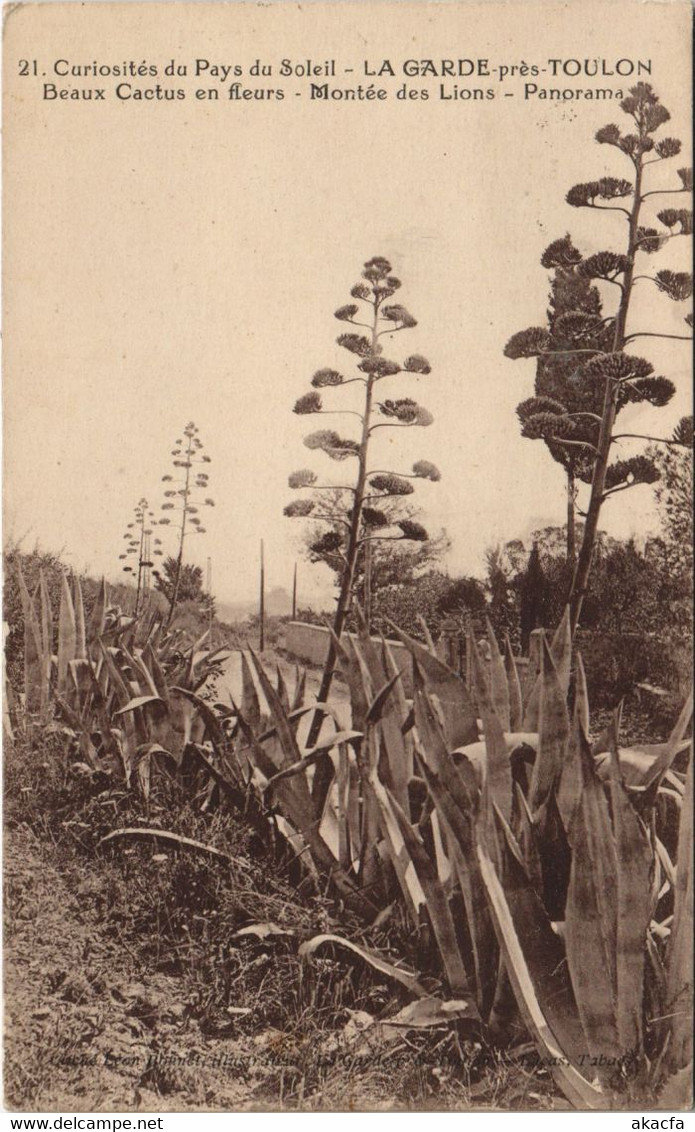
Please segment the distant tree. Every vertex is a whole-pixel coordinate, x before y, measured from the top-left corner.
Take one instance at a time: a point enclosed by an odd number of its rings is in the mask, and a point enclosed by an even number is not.
[[[548,582],[543,569],[537,542],[534,541],[526,568],[521,578],[519,588],[519,608],[521,643],[522,652],[528,652],[530,634],[534,629],[547,627],[548,607]]]
[[[154,571],[156,587],[170,602],[175,589],[178,575],[178,590],[177,601],[200,601],[204,598],[203,581],[203,572],[200,566],[187,563],[182,563],[179,570],[177,558],[169,556],[162,562],[160,570]]]
[[[630,432],[615,433],[616,414],[629,403],[667,404],[676,389],[668,378],[655,375],[648,360],[624,352],[631,343],[640,337],[661,337],[692,340],[692,335],[671,335],[642,329],[628,332],[627,322],[635,285],[641,280],[653,282],[659,292],[676,302],[685,302],[692,294],[692,275],[663,269],[653,275],[636,271],[640,256],[658,253],[671,239],[692,234],[692,211],[667,207],[656,214],[662,228],[645,227],[642,214],[646,199],[666,193],[690,193],[692,189],[692,168],[678,169],[680,187],[644,191],[648,166],[673,158],[682,150],[680,140],[668,136],[657,141],[654,135],[671,116],[648,83],[638,83],[621,103],[621,109],[632,120],[630,133],[623,134],[617,125],[610,124],[597,131],[596,140],[621,152],[633,166],[633,181],[608,176],[572,187],[566,197],[569,206],[622,212],[629,222],[623,254],[605,250],[579,259],[572,248],[573,269],[586,279],[614,286],[618,293],[609,347],[596,344],[597,322],[595,314],[572,310],[562,316],[562,334],[571,341],[559,348],[547,327],[534,327],[512,336],[504,351],[511,358],[547,358],[559,354],[585,358],[575,375],[578,387],[594,391],[601,400],[596,441],[585,438],[578,432],[582,419],[570,405],[547,406],[524,422],[527,436],[531,427],[537,435],[568,447],[578,447],[589,454],[593,464],[589,502],[586,510],[584,533],[569,594],[573,629],[577,625],[588,586],[602,505],[609,496],[640,483],[654,483],[659,472],[646,454],[611,461],[614,445],[621,439],[658,439]],[[692,312],[685,319],[692,329]]]
[[[693,569],[693,417],[689,416],[682,419],[673,434],[669,446],[662,448],[653,447],[649,452],[660,473],[660,480],[656,488],[656,497],[663,533],[665,552],[670,569],[675,575],[691,581]]]
[[[464,577],[452,578],[437,569],[432,569],[415,577],[407,579],[402,582],[395,581],[379,591],[374,609],[374,629],[389,637],[392,633],[391,622],[418,639],[422,639],[424,635],[422,620],[432,634],[436,639],[445,620],[453,620],[461,630],[467,630],[474,619],[484,617],[486,609],[484,585],[476,579]]]
[[[450,539],[444,530],[419,542],[398,539],[374,540],[370,547],[370,555],[361,554],[356,563],[353,587],[354,596],[364,610],[370,607],[370,618],[375,628],[380,626],[380,609],[382,594],[391,588],[412,585],[418,577],[435,567],[450,548]],[[303,544],[304,552],[312,563],[323,563],[334,573],[336,589],[340,590],[344,569],[347,535],[344,525],[338,522],[326,529],[322,524],[313,524],[306,529]],[[384,499],[380,506],[388,520],[388,529],[394,529],[398,521],[420,522],[420,513],[403,498]],[[337,489],[327,494],[326,503],[336,514],[347,514],[351,499],[346,492]],[[349,616],[345,624],[352,624]]]

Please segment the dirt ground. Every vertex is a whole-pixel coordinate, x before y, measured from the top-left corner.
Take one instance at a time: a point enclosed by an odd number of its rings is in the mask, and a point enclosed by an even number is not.
[[[388,1048],[361,1038],[359,1028],[373,1016],[366,1010],[335,1009],[343,991],[334,971],[346,978],[342,965],[325,960],[308,1000],[299,1005],[278,1002],[278,994],[294,995],[277,974],[283,967],[295,983],[301,979],[289,954],[249,950],[242,959],[243,975],[234,1004],[213,1011],[201,1001],[200,980],[189,973],[169,975],[125,932],[116,931],[108,905],[119,900],[117,866],[83,867],[79,861],[54,863],[55,850],[26,827],[9,830],[5,838],[5,1041],[5,1107],[16,1112],[152,1112],[290,1110],[298,1111],[564,1109],[546,1073],[486,1056],[478,1043],[463,1043],[451,1033],[411,1035]],[[389,987],[368,985],[358,1005],[376,1011],[388,1001]]]
[[[219,1109],[252,1107],[255,1088],[263,1083],[262,1066],[243,1043],[205,1039],[191,1018],[180,980],[143,968],[136,955],[124,953],[123,944],[105,934],[95,913],[94,886],[89,877],[68,886],[30,831],[17,831],[5,839],[5,1048],[6,1106],[34,1111],[91,1111]]]

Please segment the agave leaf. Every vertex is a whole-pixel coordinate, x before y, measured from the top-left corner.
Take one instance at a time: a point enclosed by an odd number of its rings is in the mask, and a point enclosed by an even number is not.
[[[452,896],[456,878],[447,839],[446,833],[438,818],[436,807],[433,806],[429,818],[429,823],[431,834],[432,844],[438,879],[443,886],[449,900]],[[468,970],[468,965],[464,959],[464,963]]]
[[[487,1017],[496,985],[498,954],[475,852],[475,832],[479,802],[479,786],[476,772],[468,759],[463,755],[457,768],[443,743],[435,755],[427,742],[423,741],[420,760],[422,772],[435,805],[438,820],[446,837],[453,864],[463,896],[475,968],[478,1007],[482,1017]]]
[[[581,657],[577,657],[577,695],[575,699],[574,717],[566,751],[566,758],[561,772],[557,790],[557,804],[570,845],[574,846],[573,833],[574,822],[581,800],[583,789],[583,775],[581,751],[584,738],[587,734],[584,723],[588,718],[588,713],[585,709],[586,700],[580,688],[586,687]]]
[[[59,612],[57,665],[57,688],[60,693],[64,693],[67,682],[69,661],[75,660],[77,641],[76,621],[72,598],[66,575],[63,573],[61,581],[61,592]]]
[[[679,832],[674,917],[668,950],[667,999],[670,1015],[670,1041],[666,1064],[671,1071],[678,1071],[692,1061],[693,975],[693,885],[692,862],[693,832],[693,765],[691,757],[686,780],[686,789]]]
[[[41,682],[40,686],[41,710],[44,714],[47,710],[50,697],[50,685],[52,662],[53,616],[48,587],[43,569],[39,573],[39,584],[41,647],[40,661],[41,667]]]
[[[291,713],[304,705],[306,690],[307,671],[305,667],[300,669],[297,665],[296,672],[295,690],[291,707]]]
[[[521,730],[523,715],[523,700],[517,665],[515,659],[509,635],[505,633],[505,668],[507,679],[510,716],[509,729],[513,732]]]
[[[424,674],[429,692],[436,695],[441,706],[448,747],[452,749],[478,740],[477,715],[472,700],[463,680],[418,642],[396,627],[392,626],[398,637],[406,647]]]
[[[408,784],[413,775],[413,737],[409,734],[404,734],[402,724],[408,713],[408,706],[401,678],[394,684],[392,693],[388,700],[381,724],[382,756],[381,775],[404,810],[408,813]],[[390,679],[401,672],[386,641],[382,639],[382,663],[385,675]]]
[[[448,1000],[444,1001],[435,997],[419,998],[408,1004],[395,1015],[378,1024],[385,1028],[396,1027],[401,1030],[414,1029],[424,1029],[439,1025],[450,1024],[454,1021],[470,1018],[474,1020],[477,1016],[469,1000]]]
[[[242,688],[241,709],[252,730],[257,733],[260,729],[261,723],[261,711],[257,691],[245,653],[242,651],[240,655],[241,659]]]
[[[387,702],[393,690],[395,683],[402,677],[399,671],[386,682],[381,688],[370,704],[365,721],[365,725],[374,724],[380,722],[384,714]]]
[[[493,708],[488,692],[487,678],[472,631],[469,636],[469,650],[477,699],[482,719],[486,752],[484,791],[489,822],[491,817],[493,804],[497,806],[507,822],[511,819],[512,801],[512,771],[504,733],[499,719]]]
[[[546,801],[562,771],[566,758],[566,751],[569,734],[569,721],[565,696],[547,642],[543,640],[541,646],[541,666],[539,704],[539,739],[537,755],[534,763],[529,792],[529,807],[533,813]]]
[[[645,790],[660,782],[670,767],[679,750],[683,749],[681,745],[692,719],[693,709],[693,693],[691,692],[682,709],[677,722],[672,732],[665,749],[656,759],[642,783]]]
[[[350,786],[350,757],[348,747],[341,743],[338,747],[338,757],[335,778],[334,796],[336,817],[338,826],[338,859],[342,867],[348,871],[352,868],[352,861],[350,831],[347,813],[350,802],[349,794]]]
[[[363,731],[371,697],[365,689],[363,676],[364,670],[354,649],[347,649],[343,640],[339,638],[330,630],[331,639],[336,652],[337,662],[341,672],[349,687],[352,715],[352,723],[355,728]]]
[[[248,649],[263,693],[267,701],[280,743],[285,764],[290,765],[299,761],[301,756],[294,732],[280,698],[271,683],[262,664],[252,649]]]
[[[44,657],[50,657],[52,650],[53,624],[53,615],[48,587],[44,571],[41,569],[39,573],[40,619],[42,639],[42,648],[44,653]]]
[[[512,829],[519,847],[524,867],[536,893],[541,894],[543,890],[543,877],[538,847],[538,832],[527,803],[526,799],[519,783],[515,783],[515,805],[514,814],[516,822]]]
[[[183,697],[197,708],[197,713],[212,741],[218,746],[223,747],[225,742],[225,736],[217,715],[207,702],[196,693],[187,688],[174,686],[169,690]]]
[[[133,711],[152,703],[164,704],[158,695],[145,695],[131,699],[124,707],[114,712],[114,716],[120,715],[126,712]]]
[[[616,1023],[617,955],[617,855],[603,786],[597,776],[586,736],[579,729],[580,735],[579,753],[582,762],[583,790],[572,828],[572,862],[565,917],[566,947],[570,975],[590,1054],[597,1057],[614,1058],[625,1052],[619,1044]]]
[[[99,845],[125,838],[131,840],[152,840],[161,841],[175,848],[204,854],[229,864],[234,861],[229,855],[209,845],[180,835],[173,832],[152,828],[136,827],[134,828],[121,828],[114,831],[101,838]]]
[[[658,1108],[662,1111],[691,1111],[693,1103],[693,1065],[691,1061],[682,1068],[673,1073],[666,1081],[658,1095]]]
[[[241,786],[229,781],[219,768],[211,759],[208,752],[200,745],[196,743],[188,743],[183,754],[189,754],[199,761],[222,792],[230,797],[232,803],[243,811],[246,819],[254,819],[254,808],[248,806],[248,796],[244,789],[245,781]],[[264,838],[268,833],[268,827],[267,822],[253,822],[257,829]],[[225,767],[231,770],[229,762],[225,762]],[[178,765],[183,760],[176,760]]]
[[[550,652],[561,689],[566,697],[569,687],[571,667],[572,642],[569,613],[569,607],[566,607],[563,617],[554,634],[550,647]],[[540,699],[542,668],[533,686],[526,706],[522,730],[535,731],[539,729]],[[544,637],[542,643],[546,643]]]
[[[576,657],[575,696],[575,713],[583,729],[584,734],[588,736],[590,732],[590,714],[588,692],[585,669],[581,653],[577,650]]]
[[[318,762],[321,757],[329,755],[332,750],[342,743],[352,742],[358,739],[362,739],[362,733],[354,731],[341,731],[323,739],[312,748],[306,751],[302,758],[296,763],[291,765],[276,773],[268,782],[266,789],[275,786],[278,782],[293,776],[308,768]]]
[[[396,966],[386,960],[376,952],[360,946],[352,941],[329,933],[324,933],[316,936],[300,945],[298,952],[301,958],[309,958],[315,954],[317,950],[328,944],[346,949],[355,954],[370,966],[381,974],[396,981],[406,988],[409,993],[420,998],[426,998],[431,997],[426,987],[420,982],[417,974],[405,968]]]
[[[152,695],[160,695],[153,674],[147,664],[143,655],[137,651],[131,654],[124,649],[125,652],[132,669],[139,674],[143,688],[147,688]]]
[[[552,791],[536,815],[537,821],[534,831],[536,835],[541,868],[542,882],[541,892],[547,913],[552,922],[564,920],[568,887],[570,878],[572,855],[566,832],[562,822],[554,790]]]
[[[419,835],[410,824],[395,799],[391,799],[391,806],[407,849],[415,868],[426,898],[426,905],[450,989],[455,994],[467,993],[469,989],[468,980],[458,945],[456,934],[449,904],[437,874],[436,868]]]
[[[107,589],[105,579],[102,578],[90,619],[88,635],[90,642],[97,640],[104,633],[105,615],[108,599]]]
[[[289,695],[286,682],[280,666],[278,664],[276,668],[277,676],[277,691],[278,697],[286,713],[289,714],[291,707]]]
[[[73,582],[73,603],[75,612],[76,632],[76,640],[75,657],[79,659],[87,657],[85,616],[83,600],[82,590],[79,578],[75,576]]]
[[[420,922],[420,909],[426,906],[427,898],[418,873],[413,862],[394,811],[392,798],[375,773],[370,773],[367,782],[368,788],[379,809],[381,828],[386,846],[400,886],[411,913],[413,924],[417,927]]]
[[[25,706],[28,713],[39,710],[41,705],[41,690],[43,679],[42,661],[41,632],[34,599],[29,593],[21,570],[18,565],[18,579],[24,619],[24,678]]]
[[[611,800],[617,859],[617,944],[616,1013],[618,1040],[622,1050],[641,1054],[643,1047],[642,1018],[644,987],[645,943],[651,916],[651,886],[653,866],[653,857],[648,833],[631,803],[621,778],[618,759],[617,719],[612,744]]]
[[[486,618],[487,637],[490,650],[490,694],[492,708],[500,722],[503,730],[507,732],[511,730],[510,713],[511,709],[509,685],[504,660],[501,653],[490,621]]]
[[[421,673],[418,663],[414,661],[414,692],[413,705],[415,724],[423,754],[428,764],[436,772],[448,753],[448,747],[440,719],[436,712],[428,694],[425,690]]]
[[[288,928],[284,928],[275,923],[270,921],[251,924],[233,933],[234,938],[242,938],[252,936],[264,940],[270,937],[279,937],[277,936],[292,937],[297,933],[292,929]]]
[[[606,1094],[585,1079],[573,1065],[586,1052],[581,1027],[577,1025],[576,1006],[566,974],[561,942],[555,935],[520,865],[508,878],[511,905],[489,857],[480,843],[477,850],[481,873],[488,896],[498,938],[518,1005],[541,1058],[548,1063],[554,1079],[572,1105],[579,1110],[606,1108]]]
[[[131,698],[131,690],[128,683],[117,662],[118,655],[118,651],[104,645],[102,641],[99,641],[99,645],[110,681],[113,685],[118,698],[122,704],[127,703]]]
[[[422,614],[418,613],[416,618],[422,629],[426,645],[432,655],[436,657],[436,648],[428,626]]]
[[[655,836],[655,847],[658,860],[662,868],[671,887],[675,892],[677,885],[677,876],[676,869],[666,848],[661,840]]]
[[[400,727],[402,716],[398,709],[398,704],[403,698],[396,695],[396,687],[400,682],[402,675],[398,669],[387,678],[386,659],[382,650],[378,651],[371,641],[366,656],[367,660],[364,665],[363,684],[366,694],[371,687],[383,686],[370,702],[365,718],[365,729],[369,731],[368,742],[375,755],[378,748],[378,767],[382,779],[394,792],[399,804],[407,809],[408,803],[407,783],[409,778],[408,767],[413,763],[407,759],[406,742]],[[376,743],[371,730],[378,723],[378,739]],[[355,654],[362,654],[363,646],[354,645]]]
[[[643,786],[645,780],[652,784],[656,776],[652,773],[658,760],[662,760],[664,756],[675,759],[690,748],[691,739],[687,737],[676,743],[674,752],[670,743],[640,743],[636,746],[619,748],[619,754],[621,774],[626,784],[632,786]],[[609,752],[605,751],[596,757],[597,768],[604,778],[610,776],[610,759],[603,757]],[[666,770],[662,779],[669,782],[682,796],[682,785],[671,770]]]

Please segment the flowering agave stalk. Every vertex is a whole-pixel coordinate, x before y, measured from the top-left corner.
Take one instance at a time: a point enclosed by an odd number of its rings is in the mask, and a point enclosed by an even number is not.
[[[118,556],[120,560],[125,560],[135,558],[137,562],[137,587],[134,614],[138,615],[141,598],[149,586],[150,571],[153,565],[151,557],[162,555],[161,540],[157,537],[152,540],[153,528],[158,523],[149,507],[148,500],[143,497],[138,502],[134,510],[134,520],[128,524],[124,536],[126,540],[126,550]],[[122,567],[125,573],[135,573],[135,566],[128,563]]]
[[[200,507],[214,507],[214,500],[204,495],[208,488],[209,473],[199,470],[201,465],[211,463],[210,457],[203,452],[203,445],[198,435],[198,427],[190,421],[183,431],[183,437],[176,440],[175,447],[172,451],[173,465],[178,474],[165,474],[161,480],[168,485],[164,492],[165,500],[161,508],[163,512],[174,512],[178,517],[178,548],[173,586],[165,628],[170,626],[179,596],[185,537],[192,531],[198,534],[206,533],[199,515]],[[173,518],[167,515],[159,519],[160,525],[169,525]]]
[[[309,433],[304,442],[309,449],[323,451],[332,461],[356,461],[357,467],[354,484],[338,485],[352,497],[347,513],[322,504],[319,497],[301,499],[289,504],[283,512],[290,517],[312,516],[331,524],[336,553],[341,554],[343,565],[338,602],[333,625],[335,638],[339,639],[350,611],[358,556],[377,539],[425,541],[429,536],[423,527],[407,518],[390,525],[388,514],[377,505],[379,501],[412,493],[411,478],[440,479],[436,466],[424,461],[416,462],[408,476],[369,468],[368,459],[371,438],[377,429],[427,426],[432,423],[432,415],[410,398],[377,400],[377,385],[403,372],[426,375],[432,371],[427,359],[414,353],[401,364],[383,357],[383,338],[418,325],[403,305],[391,301],[402,283],[392,275],[391,263],[379,256],[365,263],[361,281],[350,292],[356,302],[340,307],[334,316],[357,329],[340,335],[337,343],[357,357],[357,374],[349,379],[331,368],[319,369],[312,378],[313,389],[298,399],[293,410],[299,414],[347,413],[358,418],[360,432],[359,439],[345,438],[331,428]],[[363,385],[364,397],[360,411],[324,409],[320,390],[357,383]],[[290,475],[289,484],[293,489],[312,488],[314,492],[330,491],[334,500],[336,484],[320,484],[312,470],[303,469]],[[335,645],[331,643],[318,698],[324,702],[329,692],[336,655]],[[316,742],[321,716],[315,717],[309,742]]]
[[[660,439],[633,433],[615,433],[617,413],[629,403],[649,403],[657,407],[667,405],[676,389],[668,378],[655,375],[650,361],[625,352],[636,338],[657,337],[691,341],[693,336],[627,329],[634,286],[640,281],[650,283],[674,302],[684,302],[692,296],[692,275],[663,269],[653,274],[637,273],[640,256],[656,254],[674,238],[692,235],[692,211],[667,207],[656,213],[661,229],[645,226],[641,216],[648,197],[692,192],[692,168],[678,169],[679,187],[644,191],[649,166],[678,156],[682,143],[671,136],[656,140],[654,135],[671,117],[648,83],[638,83],[620,105],[634,124],[634,132],[623,134],[617,125],[607,125],[596,133],[597,142],[617,148],[633,166],[633,180],[610,177],[572,187],[565,198],[570,206],[622,213],[628,222],[624,254],[604,250],[584,259],[567,238],[555,242],[544,252],[543,266],[570,270],[586,280],[614,286],[619,294],[615,314],[606,320],[588,309],[565,310],[550,328],[534,327],[514,335],[504,349],[509,358],[557,359],[561,356],[579,361],[571,381],[576,394],[584,394],[585,404],[544,397],[520,407],[524,434],[589,455],[591,487],[582,543],[574,571],[570,599],[572,629],[577,626],[588,581],[602,504],[611,495],[639,483],[653,483],[659,476],[652,460],[642,455],[610,462],[613,444],[621,439]],[[685,321],[692,329],[692,313],[685,314]]]

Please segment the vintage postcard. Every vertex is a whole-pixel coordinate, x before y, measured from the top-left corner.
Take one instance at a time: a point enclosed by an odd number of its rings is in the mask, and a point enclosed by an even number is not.
[[[628,0],[453,2],[87,3],[4,5],[4,1039],[4,1107],[20,1113],[139,1114],[352,1111],[641,1112],[648,1126],[682,1128],[692,1073],[692,313],[691,4]]]

